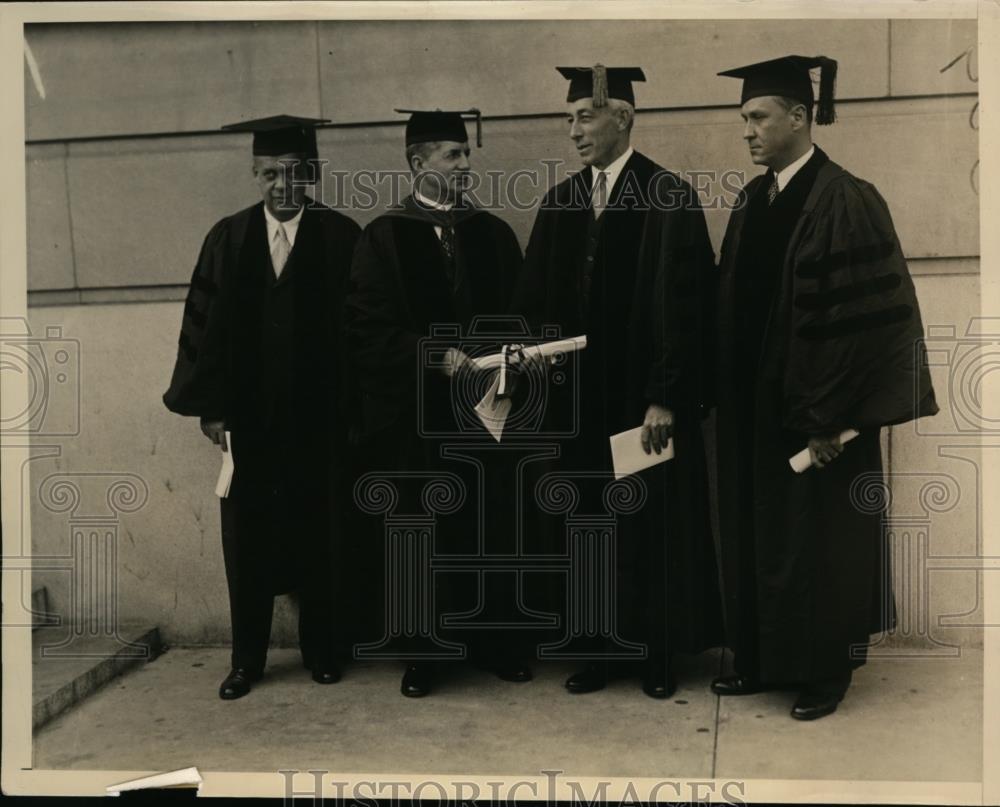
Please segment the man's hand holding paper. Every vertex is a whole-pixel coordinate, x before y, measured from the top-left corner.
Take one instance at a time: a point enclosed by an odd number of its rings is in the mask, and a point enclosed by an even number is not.
[[[525,350],[523,345],[517,344],[506,346],[507,356],[507,362],[504,369],[497,371],[498,376],[502,373],[504,377],[503,391],[498,393],[499,398],[508,398],[514,395],[523,378],[533,375],[545,379],[548,367],[555,362],[556,356],[547,356],[538,351]]]
[[[811,437],[808,442],[808,447],[812,464],[819,468],[823,468],[827,464],[831,462],[843,452],[843,446],[838,433],[827,437]]]
[[[519,345],[507,345],[501,352],[470,359],[463,354],[467,360],[481,371],[496,371],[496,377],[484,397],[474,409],[492,436],[499,442],[501,438],[504,425],[511,406],[510,398],[517,384],[517,376],[533,372],[544,372],[547,364],[554,362],[559,355],[586,348],[586,335],[534,345],[523,348]]]
[[[673,435],[674,416],[670,409],[652,403],[648,408],[645,416],[641,434],[641,443],[644,453],[649,454],[653,451],[658,455],[666,448]]]
[[[215,444],[221,446],[223,451],[227,451],[228,447],[226,437],[225,423],[221,420],[213,420],[202,418],[200,422],[201,429],[204,435],[210,439]]]

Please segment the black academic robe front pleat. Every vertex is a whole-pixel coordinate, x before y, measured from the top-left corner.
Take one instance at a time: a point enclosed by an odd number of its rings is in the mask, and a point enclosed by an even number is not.
[[[497,533],[489,523],[480,531],[479,512],[496,512],[498,492],[493,465],[478,470],[474,465],[441,456],[443,447],[493,441],[471,415],[472,400],[466,394],[464,417],[450,379],[424,363],[430,354],[420,344],[434,332],[450,329],[462,336],[435,336],[437,356],[450,345],[472,350],[468,338],[476,317],[504,316],[521,263],[521,251],[511,227],[489,212],[468,208],[455,214],[455,280],[450,280],[434,221],[416,208],[410,197],[403,205],[378,217],[365,228],[355,253],[345,308],[345,336],[353,375],[361,392],[355,435],[365,471],[392,475],[401,494],[398,512],[421,512],[419,479],[409,486],[403,476],[408,473],[439,472],[459,475],[468,494],[458,511],[435,518],[435,554],[474,554]],[[382,541],[383,525],[379,518],[370,519],[371,551],[358,561],[372,585],[358,595],[366,604],[370,640],[378,640],[385,633]],[[435,576],[435,626],[440,635],[442,615],[475,607],[475,582],[469,574],[441,573]],[[471,340],[476,352],[493,352],[505,340]],[[474,645],[477,637],[468,631],[454,631],[451,640]],[[487,501],[479,501],[480,484]]]
[[[221,500],[224,556],[233,609],[234,647],[250,643],[255,664],[270,623],[270,597],[296,588],[309,594],[336,589],[335,548],[344,538],[338,527],[344,504],[348,378],[341,363],[340,322],[344,286],[359,228],[347,217],[310,201],[302,215],[293,249],[279,279],[271,265],[262,203],[220,221],[208,234],[195,270],[185,309],[177,361],[164,403],[180,414],[223,420],[231,434],[235,471],[229,496]]]
[[[863,663],[869,635],[892,627],[894,615],[880,497],[874,493],[883,480],[878,428],[937,411],[927,370],[919,360],[922,327],[912,284],[884,202],[872,186],[848,174],[818,150],[767,210],[765,175],[750,181],[728,225],[720,262],[718,321],[717,440],[722,562],[728,634],[738,671],[772,682],[799,682],[837,677]],[[850,426],[862,431],[828,467],[794,474],[787,459],[806,446],[809,436],[836,433]]]
[[[526,253],[525,265],[511,311],[526,316],[537,332],[543,325],[557,325],[563,336],[587,335],[587,347],[568,364],[565,378],[550,377],[547,426],[551,433],[579,428],[577,435],[561,440],[562,458],[551,466],[553,471],[594,472],[604,477],[584,482],[580,513],[601,514],[606,510],[600,491],[612,473],[609,436],[641,425],[648,406],[655,402],[675,412],[675,459],[638,473],[649,494],[642,508],[618,518],[617,622],[626,640],[645,643],[651,653],[661,656],[671,650],[698,652],[721,642],[721,614],[717,567],[709,520],[706,465],[701,429],[702,411],[710,375],[707,326],[714,262],[704,216],[692,187],[636,151],[627,161],[596,228],[589,205],[592,172],[587,168],[551,189],[539,208]],[[564,517],[539,516],[535,543],[558,554],[566,552]]]

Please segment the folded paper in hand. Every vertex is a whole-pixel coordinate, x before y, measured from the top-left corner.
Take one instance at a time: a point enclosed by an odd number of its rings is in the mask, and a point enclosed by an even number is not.
[[[512,405],[512,400],[508,397],[498,398],[499,387],[502,381],[502,375],[496,372],[489,389],[484,397],[475,408],[475,412],[489,433],[496,441],[500,442],[504,426]]]
[[[228,497],[234,470],[234,464],[232,450],[232,440],[230,431],[225,431],[226,449],[222,454],[223,460],[216,488],[216,495],[222,498]]]
[[[507,366],[512,356],[517,356],[518,352],[525,358],[539,357],[548,360],[558,355],[586,348],[586,336],[576,337],[528,346],[519,351],[512,351],[506,345],[500,352],[472,359],[480,370],[498,370],[485,396],[475,407],[475,411],[486,429],[496,441],[500,442],[505,423],[512,406],[511,400],[504,396],[508,389]]]
[[[619,479],[674,458],[674,449],[672,437],[668,442],[666,447],[658,454],[651,450],[651,454],[646,454],[642,447],[641,440],[642,426],[610,436],[610,444],[615,478]]]

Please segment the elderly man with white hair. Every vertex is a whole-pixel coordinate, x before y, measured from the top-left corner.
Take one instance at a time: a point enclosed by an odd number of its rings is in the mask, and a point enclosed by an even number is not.
[[[709,354],[704,336],[714,259],[702,210],[692,186],[637,151],[630,145],[636,106],[631,82],[646,80],[640,67],[557,67],[569,83],[566,126],[584,168],[549,190],[537,214],[512,309],[536,329],[555,324],[567,337],[586,333],[587,345],[573,365],[552,372],[547,412],[554,421],[548,432],[576,432],[562,442],[556,472],[571,475],[582,492],[575,516],[606,513],[606,486],[613,478],[609,436],[641,427],[641,450],[659,455],[672,443],[675,458],[638,472],[638,482],[646,496],[635,512],[617,515],[617,549],[597,561],[606,565],[616,561],[612,602],[598,603],[591,591],[572,601],[569,625],[609,606],[615,620],[586,647],[571,655],[591,662],[565,682],[571,693],[602,690],[610,674],[630,669],[619,659],[637,660],[645,694],[666,699],[676,687],[670,659],[673,651],[699,652],[720,641],[721,621],[716,562],[709,523],[706,468],[700,426],[707,390],[702,383]],[[566,532],[550,535],[556,552]]]

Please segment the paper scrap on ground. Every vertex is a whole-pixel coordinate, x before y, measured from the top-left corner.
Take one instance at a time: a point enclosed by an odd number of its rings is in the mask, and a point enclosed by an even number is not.
[[[646,454],[642,447],[641,440],[642,426],[611,436],[610,441],[615,478],[619,479],[642,470],[672,459],[674,455],[674,449],[672,437],[668,442],[666,447],[659,454],[651,450],[651,454]]]
[[[510,398],[497,396],[507,393],[508,383],[506,375],[507,363],[511,354],[507,345],[500,352],[472,359],[480,370],[499,370],[482,400],[475,406],[475,412],[489,433],[496,441],[500,442],[507,417],[510,412],[512,404]],[[555,341],[525,347],[521,352],[525,358],[532,358],[536,356],[549,360],[557,355],[573,352],[586,347],[586,335]]]
[[[230,431],[225,431],[226,449],[222,453],[223,460],[216,488],[216,495],[222,498],[228,497],[234,470],[234,463],[232,451],[232,440]]]
[[[789,462],[793,470],[797,473],[801,473],[812,467],[811,459],[808,447],[802,450],[790,458]],[[849,429],[842,432],[839,437],[841,443],[845,444],[859,435],[858,431],[853,429]]]
[[[109,795],[117,795],[122,792],[139,790],[184,787],[196,787],[201,785],[203,780],[195,766],[164,773],[148,776],[117,784],[107,786],[106,791]]]

